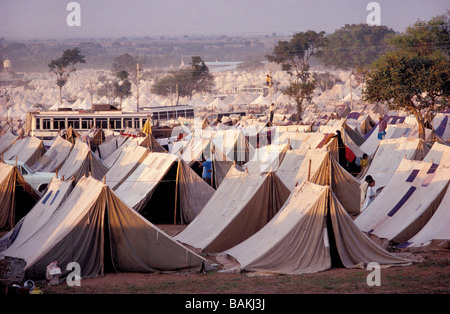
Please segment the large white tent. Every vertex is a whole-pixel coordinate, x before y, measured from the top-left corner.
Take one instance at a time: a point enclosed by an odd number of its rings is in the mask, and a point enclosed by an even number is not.
[[[147,221],[136,212],[128,207],[103,183],[91,177],[82,177],[63,204],[58,209],[32,236],[16,248],[7,249],[1,254],[5,256],[24,259],[26,263],[25,270],[27,278],[34,280],[44,280],[46,273],[46,268],[51,262],[56,261],[63,272],[59,280],[64,279],[69,273],[66,269],[69,263],[76,262],[80,265],[81,277],[85,278],[103,276],[107,271],[124,272],[188,271],[198,271],[203,268],[204,259],[172,239],[162,231]]]
[[[205,252],[220,252],[232,247],[250,236],[263,227],[277,212],[288,198],[290,191],[273,172],[265,174],[250,174],[232,167],[223,181],[211,198],[194,220],[182,231],[174,237],[178,241]]]
[[[361,268],[371,262],[376,262],[383,266],[408,265],[408,261],[387,252],[369,239],[360,231],[337,200],[328,186],[317,185],[309,182],[305,183],[296,187],[286,203],[273,219],[260,230],[246,240],[222,253],[217,259],[224,264],[226,269],[233,269],[243,271],[284,274],[292,274],[313,273],[329,269],[336,265],[342,265],[348,268]]]
[[[62,165],[70,154],[73,144],[62,137],[61,136],[57,136],[50,148],[46,151],[44,155],[40,157],[37,161],[30,166],[31,169],[36,172],[56,172]]]
[[[386,186],[403,159],[414,160],[423,160],[429,149],[424,141],[418,138],[402,138],[398,138],[385,140],[381,140],[371,162],[365,171],[360,176],[362,182],[367,175],[371,175],[376,182],[376,189]]]
[[[360,229],[377,239],[385,240],[398,244],[408,241],[418,232],[422,229],[438,207],[447,189],[450,179],[450,168],[445,165],[440,165],[428,162],[403,159],[389,182],[382,191],[375,199],[354,221]]]

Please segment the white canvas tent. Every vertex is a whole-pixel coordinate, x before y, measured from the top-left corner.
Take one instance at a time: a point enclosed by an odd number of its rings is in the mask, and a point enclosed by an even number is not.
[[[32,209],[16,224],[14,228],[0,239],[0,251],[3,251],[8,248],[12,250],[18,247],[24,243],[37,232],[38,232],[41,227],[45,225],[52,215],[54,215],[60,205],[70,193],[74,185],[73,180],[63,181],[55,176],[50,183],[46,191]]]
[[[90,177],[82,177],[67,199],[39,230],[20,246],[14,249],[4,251],[1,255],[23,259],[26,263],[25,269],[26,279],[39,280],[45,279],[46,268],[51,262],[56,261],[63,272],[60,281],[70,272],[65,270],[68,263],[77,262],[80,266],[82,278],[103,276],[105,272],[199,271],[203,267],[204,259],[180,244],[175,242],[166,234],[123,203],[105,184]]]
[[[229,270],[234,269],[247,272],[258,272],[284,274],[291,274],[314,273],[326,270],[338,265],[342,265],[347,268],[362,268],[370,262],[376,262],[385,267],[397,265],[401,266],[410,264],[409,262],[387,252],[373,242],[358,229],[341,205],[328,186],[317,185],[306,181],[304,184],[297,186],[284,206],[271,221],[251,237],[223,253],[216,259]]]
[[[402,138],[384,140],[380,141],[379,145],[374,155],[372,160],[363,173],[358,176],[363,182],[367,175],[371,175],[376,182],[374,187],[378,188],[386,186],[401,162],[405,158],[411,160],[423,160],[429,150],[424,141],[417,138]]]
[[[291,150],[287,151],[283,160],[280,166],[276,171],[276,174],[289,190],[293,191],[296,186],[312,178],[318,169],[319,169],[327,155],[327,151],[323,149],[304,149],[300,150]]]
[[[60,136],[57,136],[49,149],[37,161],[30,166],[31,170],[35,171],[44,172],[56,172],[62,165],[70,154],[73,144]]]
[[[148,149],[141,146],[128,146],[123,148],[120,155],[112,166],[105,175],[105,182],[113,191],[136,169],[145,158],[148,154]]]
[[[450,146],[449,146],[435,142],[429,151],[424,158],[423,161],[435,163],[445,165],[450,165]]]
[[[0,137],[0,154],[3,155],[3,153],[7,151],[19,137],[12,132],[10,128]]]
[[[379,195],[375,199],[354,221],[361,230],[371,235],[375,239],[379,239],[384,243],[389,242],[399,244],[407,241],[423,228],[438,207],[446,191],[450,178],[450,169],[448,166],[435,164],[427,162],[403,159],[389,182]]]
[[[252,158],[246,163],[242,167],[244,170],[248,170],[249,173],[260,173],[272,171],[276,171],[282,163],[286,153],[290,148],[290,144],[281,144],[277,145],[272,143],[271,145],[267,145],[260,148],[255,149]]]
[[[106,158],[102,161],[106,164],[108,168],[111,168],[116,161],[122,153],[123,152],[121,151],[127,147],[134,147],[139,145],[144,139],[144,137],[140,137],[136,138],[131,138],[127,140],[124,144],[120,146]]]
[[[206,252],[220,252],[233,246],[246,239],[264,226],[277,212],[282,206],[289,195],[290,191],[273,172],[265,174],[250,174],[232,167],[220,186],[202,210],[186,228],[174,237],[177,241]]]
[[[46,150],[43,144],[43,141],[35,137],[27,137],[20,139],[16,140],[13,144],[7,151],[3,153],[3,160],[14,160],[16,159],[30,166],[34,164],[45,152]]]
[[[437,250],[446,250],[450,249],[450,198],[450,187],[448,187],[445,195],[436,211],[426,224],[417,234],[407,241],[397,246],[397,248],[415,248]]]
[[[214,189],[204,181],[183,161],[174,155],[167,153],[150,152],[146,157],[130,175],[115,189],[115,193],[129,206],[143,215],[147,217],[151,221],[155,223],[161,220],[167,222],[167,217],[172,217],[173,221],[177,220],[183,223],[189,223],[201,210],[214,193]]]
[[[30,209],[34,206],[40,195],[25,181],[17,167],[0,162],[0,231],[10,231],[20,219],[27,214]]]
[[[100,159],[104,160],[109,156],[128,140],[129,138],[128,136],[118,135],[109,135],[111,136],[107,136],[103,142],[97,146],[97,150],[95,152],[100,158]]]
[[[92,152],[88,144],[77,138],[73,147],[69,155],[66,160],[63,164],[58,172],[58,176],[62,178],[63,177],[66,179],[73,177],[77,180],[83,176],[87,176],[91,175],[98,180],[102,179],[109,169],[106,164],[104,164],[100,158]]]

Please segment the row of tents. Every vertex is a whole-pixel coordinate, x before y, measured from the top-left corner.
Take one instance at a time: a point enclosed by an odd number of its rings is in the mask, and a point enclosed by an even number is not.
[[[359,177],[351,175],[339,164],[338,143],[334,131],[341,129],[345,143],[355,151],[361,146],[356,133],[344,122],[329,124],[316,132],[299,132],[280,127],[279,136],[261,147],[253,147],[251,136],[241,130],[198,131],[179,146],[173,144],[171,152],[154,150],[158,147],[150,135],[143,139],[117,139],[97,146],[105,159],[101,159],[82,139],[76,139],[50,186],[30,210],[0,241],[1,256],[25,259],[27,277],[41,280],[47,265],[56,260],[63,266],[74,260],[81,264],[82,277],[99,277],[106,271],[138,272],[184,270],[198,271],[204,267],[203,253],[215,254],[225,269],[293,274],[322,271],[338,264],[348,267],[362,267],[372,261],[386,266],[410,265],[410,261],[388,252],[383,246],[386,242],[397,247],[423,247],[432,244],[442,248],[448,245],[448,191],[450,158],[449,147],[436,142],[431,148],[418,138],[401,137],[379,141],[366,172]],[[384,187],[373,203],[361,213],[359,205],[359,187],[365,174],[371,174]],[[215,183],[212,188],[201,179],[195,166],[206,157],[213,159]],[[170,237],[154,225],[169,222],[187,224],[180,233]],[[47,152],[47,160],[58,160],[66,139],[56,139]],[[1,164],[6,173],[15,167]],[[67,181],[71,188],[61,188]],[[90,166],[77,167],[86,163]]]

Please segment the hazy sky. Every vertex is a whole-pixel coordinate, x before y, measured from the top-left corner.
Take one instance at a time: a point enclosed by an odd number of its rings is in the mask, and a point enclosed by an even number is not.
[[[225,35],[252,36],[275,33],[287,35],[306,30],[324,31],[330,33],[346,24],[354,24],[365,23],[368,15],[367,5],[373,1],[365,0],[236,0],[78,0],[80,7],[80,18],[81,26],[68,26],[66,19],[71,12],[66,9],[71,0],[0,0],[0,37],[9,39],[74,38],[87,38],[133,36]],[[399,31],[419,20],[427,20],[450,9],[450,0],[379,0],[381,24]]]

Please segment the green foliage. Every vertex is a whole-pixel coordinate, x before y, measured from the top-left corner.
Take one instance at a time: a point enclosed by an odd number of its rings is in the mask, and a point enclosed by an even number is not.
[[[115,57],[111,67],[112,73],[115,74],[123,70],[127,72],[130,76],[131,79],[134,80],[137,78],[137,65],[138,63],[141,69],[145,61],[143,58],[135,57],[127,53],[122,54],[122,55]]]
[[[281,65],[283,70],[298,79],[303,81],[309,78],[309,66],[308,62],[311,57],[319,54],[319,50],[324,44],[324,32],[307,31],[294,34],[290,41],[279,41],[277,45],[275,46],[271,55],[266,56],[268,60]]]
[[[120,80],[115,82],[114,83],[114,94],[120,98],[120,107],[122,104],[122,100],[127,97],[131,95],[131,87],[132,85],[129,79],[128,80],[129,74],[127,71],[124,70],[117,72],[115,76]]]
[[[190,99],[196,92],[210,92],[214,85],[213,77],[209,72],[208,68],[200,57],[194,55],[190,64],[190,68],[187,68],[171,71],[158,80],[152,87],[152,92],[159,95],[166,96],[172,93],[176,93],[178,97],[183,97],[188,96]]]
[[[386,40],[392,37],[395,32],[385,26],[370,26],[367,24],[347,24],[326,37],[326,43],[321,51],[319,59],[323,64],[340,69],[349,70],[357,68],[363,68],[369,65],[373,62],[380,56],[388,50]]]
[[[316,84],[315,80],[311,79],[310,67],[308,62],[312,56],[319,54],[320,49],[324,44],[324,32],[307,31],[294,34],[290,41],[281,41],[275,46],[271,55],[266,56],[269,61],[274,62],[281,65],[283,70],[287,72],[291,76],[292,80],[289,87],[283,93],[296,102],[297,114],[300,119],[303,110],[302,107],[304,100],[310,100]]]
[[[60,103],[62,103],[62,88],[66,83],[71,73],[76,71],[75,65],[78,63],[85,63],[85,58],[81,53],[80,49],[77,47],[73,49],[68,49],[64,51],[61,57],[53,60],[48,64],[50,71],[56,75],[56,84],[59,88],[60,92]]]
[[[403,34],[393,37],[389,42],[395,50],[403,51],[420,55],[433,53],[439,51],[448,56],[450,56],[450,10],[446,14],[437,16],[427,22],[418,20],[414,25],[408,27]]]
[[[448,47],[448,13],[446,23],[439,24],[446,19],[442,16],[434,18],[427,23],[420,21],[407,29],[404,34],[399,35],[390,40],[394,50],[380,57],[371,67],[367,73],[367,83],[363,93],[363,99],[367,101],[387,104],[393,110],[403,109],[414,114],[419,124],[420,137],[424,139],[424,127],[426,119],[430,120],[435,113],[445,108],[449,108],[450,72],[450,62],[448,51],[444,46],[442,40],[446,38]]]

